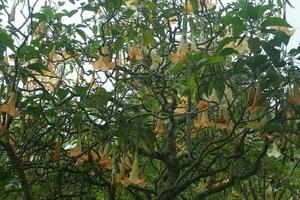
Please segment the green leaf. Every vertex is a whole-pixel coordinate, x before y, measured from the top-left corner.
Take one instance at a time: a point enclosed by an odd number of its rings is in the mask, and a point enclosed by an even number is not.
[[[44,65],[41,63],[34,63],[29,65],[28,64],[27,69],[28,69],[41,73],[42,73],[42,70],[48,70],[48,67]]]
[[[263,21],[261,25],[264,27],[273,26],[277,26],[292,27],[291,25],[287,23],[284,19],[277,17],[270,17]]]
[[[147,30],[143,32],[143,41],[145,46],[149,45],[153,45],[155,42],[154,36],[152,32],[153,31]]]
[[[194,12],[197,12],[198,10],[198,0],[189,0],[192,6]]]
[[[58,90],[56,92],[57,97],[62,100],[63,99],[69,94],[69,90],[67,89],[58,88]]]
[[[225,59],[224,58],[223,56],[212,56],[208,57],[206,62],[204,63],[207,64],[219,64],[223,63]]]
[[[4,47],[8,47],[12,49],[14,49],[13,42],[13,40],[4,30],[0,29],[0,45],[3,45]]]
[[[86,95],[88,88],[89,87],[80,86],[76,86],[75,89],[76,94],[83,97],[84,96]]]
[[[195,95],[198,89],[197,86],[195,73],[191,72],[188,77],[188,86],[193,97],[194,94]]]
[[[223,81],[224,80],[218,79],[216,77],[212,83],[212,88],[214,88],[216,92],[219,99],[222,99],[222,97],[224,93],[225,89],[225,85]]]

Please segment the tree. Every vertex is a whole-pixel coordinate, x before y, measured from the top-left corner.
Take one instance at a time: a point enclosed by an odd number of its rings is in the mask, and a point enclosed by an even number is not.
[[[300,103],[299,62],[300,48],[287,50],[287,45],[294,30],[284,18],[287,1],[238,1],[225,5],[220,1],[216,2],[201,0],[180,1],[176,0],[78,1],[15,0],[13,4],[9,1],[0,0],[0,13],[2,17],[0,28],[0,80],[1,84],[0,169],[0,199],[162,199],[299,199],[299,187]]]

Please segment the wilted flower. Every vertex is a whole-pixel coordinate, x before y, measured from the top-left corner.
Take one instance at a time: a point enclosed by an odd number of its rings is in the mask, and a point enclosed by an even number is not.
[[[109,157],[110,149],[110,145],[111,144],[107,143],[104,148],[103,152],[102,152],[100,161],[99,162],[99,166],[104,169],[112,169],[112,163]]]
[[[249,107],[248,107],[247,111],[251,112],[249,113],[255,112],[264,107],[265,106],[263,106],[259,104],[258,103],[258,102],[261,97],[261,91],[260,86],[255,87],[257,88],[251,86],[249,89],[248,94],[248,103]]]
[[[124,179],[126,174],[126,165],[125,156],[123,156],[121,160],[121,163],[119,165],[119,169],[120,171],[118,177],[118,181],[120,181]]]
[[[4,112],[11,116],[12,117],[19,117],[21,115],[21,111],[16,110],[16,101],[17,97],[15,93],[13,92],[12,92],[10,97],[7,103],[1,105],[0,108],[0,112]]]
[[[187,55],[188,50],[188,46],[186,40],[182,37],[179,43],[179,44],[178,48],[176,52],[171,54],[170,56],[169,54],[169,57],[172,63],[176,64],[181,62],[185,60]]]
[[[128,60],[131,61],[139,61],[144,59],[144,58],[143,54],[141,50],[137,45],[138,44],[133,44],[131,48],[129,49],[128,54]]]

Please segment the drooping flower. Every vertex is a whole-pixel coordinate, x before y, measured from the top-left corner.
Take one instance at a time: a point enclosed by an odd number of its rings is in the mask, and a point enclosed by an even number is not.
[[[186,9],[187,14],[192,15],[193,13],[193,7],[191,3],[189,2],[191,1],[188,1],[186,6],[186,4],[184,4],[185,11]]]
[[[99,158],[99,157],[96,150],[92,148],[90,151],[90,154],[93,161],[97,161]]]
[[[188,100],[186,96],[183,96],[180,98],[180,102],[177,107],[174,111],[175,114],[184,114],[186,112],[187,108],[187,106]]]
[[[128,60],[131,61],[139,61],[144,59],[144,58],[143,54],[141,50],[138,46],[138,45],[134,43],[130,49],[129,48],[128,55]]]
[[[34,35],[40,36],[40,37],[44,35],[45,33],[45,22],[42,22],[38,23],[38,24],[36,28],[34,33],[36,34]]]
[[[164,135],[165,131],[163,120],[158,120],[156,124],[156,126],[154,130],[154,132],[155,132],[159,135]]]
[[[138,160],[137,156],[136,156],[132,166],[132,172],[131,170],[130,175],[128,179],[125,178],[121,183],[126,187],[131,184],[133,184],[138,185],[138,186],[143,188],[144,186],[145,188],[145,180],[140,178],[139,173]]]
[[[200,100],[198,104],[197,103],[197,108],[200,110],[207,110],[209,107],[209,103],[208,102],[204,100]]]
[[[99,166],[103,169],[112,169],[112,163],[109,157],[110,151],[110,143],[107,143],[104,148],[103,152],[102,152],[100,161],[99,162]]]
[[[170,59],[172,63],[176,64],[181,62],[185,60],[187,55],[188,50],[188,46],[186,41],[184,37],[182,37],[179,43],[179,44],[178,48],[176,52],[171,54],[170,56],[169,54],[169,59]]]
[[[105,72],[115,67],[115,64],[110,62],[109,57],[107,56],[100,56],[100,58],[94,62],[91,63],[94,68],[101,71]]]
[[[290,90],[288,101],[293,104],[298,105],[300,105],[300,87],[296,85],[295,85],[291,91]]]
[[[248,94],[248,100],[249,108],[248,106],[247,111],[249,111],[251,113],[255,112],[259,110],[264,107],[263,105],[259,104],[259,101],[261,97],[261,90],[260,86],[256,86],[258,87],[252,88],[250,86]],[[255,94],[254,96],[252,95]]]
[[[216,123],[216,128],[223,129],[228,129],[232,128],[232,124],[230,124],[229,119],[228,111],[226,106],[221,105],[219,109],[219,114],[218,123]]]
[[[136,10],[136,5],[138,4],[138,0],[128,0],[126,1],[125,2],[126,6],[130,9],[132,10]]]
[[[120,181],[124,179],[126,174],[126,165],[125,156],[123,156],[121,160],[121,163],[119,165],[119,171],[120,169],[118,176],[118,181]]]
[[[202,111],[201,118],[202,119],[199,119],[200,117],[198,116],[198,119],[195,120],[194,121],[194,127],[198,128],[199,129],[204,128],[213,127],[215,126],[215,122],[210,121],[208,116],[208,112],[207,110],[203,112]]]
[[[16,110],[16,103],[17,97],[15,93],[13,92],[10,97],[7,103],[1,105],[0,108],[0,112],[4,112],[11,116],[12,117],[19,117],[21,115],[21,111]]]
[[[57,140],[55,146],[53,157],[53,161],[59,161],[60,160],[61,152],[61,144],[59,140]]]
[[[292,36],[295,32],[297,30],[283,26],[270,26],[271,29],[280,31],[284,33],[288,36]]]
[[[82,150],[82,146],[80,142],[76,142],[78,143],[74,146],[76,147],[74,147],[68,151],[68,155],[71,157],[77,157],[82,153],[81,148]]]
[[[3,125],[0,121],[0,138],[4,133],[5,129],[5,125]]]

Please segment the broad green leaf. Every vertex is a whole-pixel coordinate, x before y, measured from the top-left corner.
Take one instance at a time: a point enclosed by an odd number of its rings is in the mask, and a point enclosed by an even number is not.
[[[270,17],[268,18],[261,23],[262,27],[275,26],[281,26],[288,27],[292,27],[289,23],[285,22],[287,21],[283,19],[278,17]]]
[[[149,45],[153,45],[155,42],[154,36],[152,32],[153,31],[147,30],[143,32],[143,41],[145,46]]]
[[[14,49],[13,42],[13,40],[4,30],[0,29],[0,45],[3,45],[4,47],[8,47],[12,49]]]

